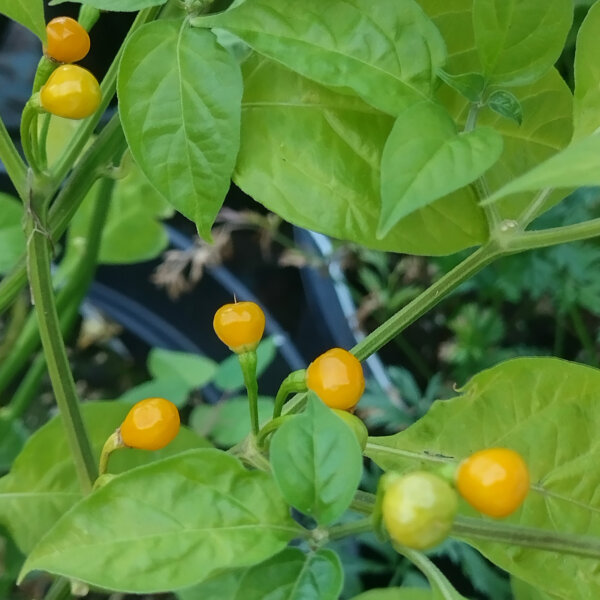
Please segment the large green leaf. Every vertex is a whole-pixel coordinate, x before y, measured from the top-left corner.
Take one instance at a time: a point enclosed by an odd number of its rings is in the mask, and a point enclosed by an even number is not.
[[[560,55],[572,22],[573,10],[572,0],[473,0],[473,22],[476,45],[486,77],[495,85],[522,85],[534,82],[553,66]]]
[[[514,359],[477,375],[461,390],[462,396],[451,400],[436,402],[425,417],[404,432],[391,436],[371,439],[365,453],[385,469],[435,468],[447,462],[456,462],[481,448],[499,446],[513,448],[525,456],[531,472],[532,490],[521,509],[506,520],[511,523],[553,531],[600,536],[600,512],[597,508],[597,482],[600,478],[600,466],[597,460],[600,442],[597,433],[600,423],[597,398],[600,387],[600,370],[552,358]],[[593,600],[600,596],[600,581],[595,560],[471,539],[466,539],[500,567],[562,600]],[[474,516],[475,511],[463,503],[461,511]]]
[[[273,435],[270,447],[270,458],[274,476],[286,500],[300,511],[315,518],[319,524],[327,524],[339,518],[348,507],[355,493],[362,474],[362,454],[357,440],[350,428],[326,407],[314,393],[310,392],[306,411],[286,421]]]
[[[177,210],[195,222],[200,233],[210,239],[210,228],[228,190],[239,144],[240,110],[242,83],[238,63],[218,42],[210,31],[190,28],[186,23],[165,20],[149,23],[138,30],[127,43],[120,65],[118,80],[119,109],[125,135],[134,158],[149,180]]]
[[[586,136],[594,132],[600,125],[600,64],[598,60],[600,53],[600,4],[596,3],[588,12],[579,30],[577,41],[575,60],[575,76],[574,121],[574,139]]]
[[[512,90],[522,109],[523,123],[519,125],[493,112],[488,108],[483,108],[479,115],[478,124],[495,128],[504,137],[504,150],[500,159],[486,174],[486,180],[490,189],[494,191],[559,151],[570,142],[572,131],[572,95],[568,87],[555,69],[551,69],[548,73],[533,84],[516,88]],[[481,72],[481,66],[475,45],[472,21],[473,0],[453,0],[452,6],[445,0],[421,0],[422,5],[442,33],[448,47],[448,69],[453,73]],[[439,91],[439,98],[460,125],[465,123],[469,109],[467,100],[447,86],[442,86]],[[519,216],[527,202],[531,200],[531,193],[522,193],[503,200],[498,206],[502,218],[513,219]],[[549,196],[541,210],[546,210],[563,198],[567,193],[560,191]]]
[[[165,4],[168,0],[52,0],[48,4],[52,6],[68,2],[76,2],[94,7],[103,10],[109,11],[128,12],[137,11],[144,8]]]
[[[218,570],[256,564],[275,554],[300,532],[270,475],[259,471],[247,471],[235,457],[213,448],[189,451],[130,471],[113,479],[80,502],[61,518],[30,554],[22,570],[22,576],[34,569],[44,570],[105,588],[138,593],[164,591],[186,587],[200,582]]]
[[[255,199],[292,223],[342,239],[358,242],[368,247],[419,254],[445,254],[483,242],[487,233],[484,217],[470,190],[463,190],[415,212],[404,219],[382,240],[377,240],[376,233],[380,209],[380,181],[379,170],[383,148],[394,121],[355,98],[334,93],[267,60],[254,56],[244,64],[245,86],[242,125],[242,143],[234,177],[237,184]]]
[[[238,569],[228,570],[216,575],[197,585],[177,592],[176,595],[179,600],[230,600],[234,599],[236,594],[239,589],[240,583],[248,568],[244,569]]]
[[[370,590],[354,597],[352,600],[432,600],[432,595],[430,591],[426,589],[414,588],[394,588],[376,589]]]
[[[519,192],[540,190],[546,188],[566,188],[584,186],[600,185],[600,132],[578,140],[560,152],[523,175],[513,180],[490,196],[489,203],[505,197]]]
[[[538,589],[523,581],[515,578],[511,578],[511,585],[514,596],[514,600],[551,600],[556,597],[539,590]]]
[[[414,0],[333,0],[324,3],[320,0],[282,0],[247,0],[236,8],[223,13],[198,19],[197,24],[225,28],[236,34],[256,50],[308,78],[322,84],[342,90],[353,90],[369,104],[395,116],[408,101],[429,96],[436,69],[445,62],[445,46],[440,34]]]
[[[99,258],[99,263],[110,264],[133,263],[152,259],[159,255],[168,245],[168,236],[160,220],[172,216],[174,210],[151,185],[134,162],[130,160],[125,162],[126,175],[116,181],[111,198],[107,218],[103,230]],[[82,203],[70,225],[67,252],[70,258],[82,251],[80,244],[85,241],[97,197],[99,187],[97,183],[90,191]]]
[[[24,449],[16,459],[9,474],[0,479],[0,523],[8,529],[22,551],[27,553],[56,522],[59,517],[82,497],[61,418],[57,416],[36,432],[27,442]],[[82,404],[83,417],[95,455],[99,457],[101,449],[108,436],[118,427],[131,406],[116,402]],[[209,445],[206,441],[183,427],[176,439],[163,450],[152,452],[125,449],[115,452],[109,462],[109,472],[116,473],[190,449]]]
[[[161,348],[155,348],[150,351],[148,359],[148,368],[152,376],[156,378],[168,378],[172,377],[181,379],[183,383],[187,385],[190,390],[207,384],[215,374],[216,370],[216,363],[212,360],[201,355],[175,351]]]
[[[22,449],[27,438],[27,431],[20,420],[5,419],[0,416],[0,472],[5,472],[9,470],[13,462]]]
[[[25,250],[25,238],[22,225],[23,213],[23,208],[21,203],[13,197],[7,194],[0,193],[0,275],[3,275],[10,271]]]
[[[492,128],[481,128],[461,134],[457,132],[455,124],[444,108],[432,102],[420,101],[406,108],[398,117],[384,148],[381,167],[381,212],[378,233],[382,238],[404,217],[442,197],[463,187],[478,178],[494,164],[502,152],[502,137]]]
[[[0,0],[0,13],[16,21],[30,30],[43,42],[46,40],[44,9],[43,0]]]

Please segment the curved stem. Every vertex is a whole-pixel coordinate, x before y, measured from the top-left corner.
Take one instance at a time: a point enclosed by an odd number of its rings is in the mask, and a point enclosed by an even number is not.
[[[36,153],[37,135],[37,110],[33,105],[30,99],[25,106],[21,118],[20,131],[21,143],[26,160],[35,172],[39,172],[39,167],[38,158]]]
[[[568,225],[536,231],[529,231],[513,237],[507,244],[507,250],[511,253],[516,253],[537,248],[541,248],[571,242],[584,240],[600,236],[600,218],[596,218],[582,223]]]
[[[29,406],[35,395],[46,371],[46,362],[44,354],[40,353],[34,360],[12,397],[10,402],[3,411],[8,419],[13,420],[22,416]]]
[[[248,396],[252,435],[257,435],[259,431],[258,402],[258,387],[256,374],[257,362],[256,351],[249,351],[238,354],[238,358],[241,367]]]
[[[381,348],[412,323],[436,305],[452,291],[465,281],[503,254],[494,244],[489,243],[474,252],[405,306],[393,316],[367,336],[352,349],[353,353],[359,360],[363,360]]]
[[[27,265],[32,297],[37,313],[41,339],[56,400],[65,426],[67,437],[82,489],[86,493],[91,491],[93,482],[96,478],[96,466],[79,407],[78,399],[63,340],[55,302],[50,270],[51,244],[45,229],[46,217],[43,197],[36,196],[36,190],[32,187],[29,201],[26,206],[25,229],[27,240]]]
[[[273,412],[273,419],[277,418],[281,415],[284,404],[290,394],[303,392],[307,390],[306,383],[306,371],[303,369],[291,373],[284,379],[277,393],[275,400]]]
[[[109,459],[113,451],[124,447],[124,445],[119,428],[108,437],[102,449],[99,461],[98,474],[99,478],[107,473]]]
[[[45,596],[44,595],[44,600],[66,600],[71,597],[71,590],[70,581],[65,578],[59,577],[51,584]]]
[[[26,178],[27,168],[10,137],[4,121],[0,118],[0,160],[6,169],[7,173],[13,184],[19,196],[22,200],[26,200]]]
[[[256,443],[259,449],[264,448],[265,443],[268,436],[272,433],[276,431],[286,421],[290,419],[294,415],[286,415],[284,416],[280,416],[271,420],[261,428],[257,436]]]
[[[523,211],[517,220],[521,228],[525,229],[535,218],[538,212],[544,204],[552,192],[553,188],[547,188],[542,190],[536,195],[532,201]]]
[[[359,534],[369,532],[373,530],[373,520],[369,517],[368,517],[340,525],[336,525],[329,528],[327,537],[328,541],[332,541]]]

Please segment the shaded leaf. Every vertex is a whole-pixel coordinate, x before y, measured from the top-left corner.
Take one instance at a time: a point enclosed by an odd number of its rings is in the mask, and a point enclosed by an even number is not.
[[[76,2],[97,8],[101,10],[111,11],[128,12],[137,11],[141,9],[165,4],[168,0],[51,0],[48,5],[52,6],[62,4],[68,2]]]
[[[207,384],[212,378],[216,371],[216,364],[213,360],[201,355],[184,352],[175,351],[162,348],[153,348],[150,352],[148,359],[148,368],[152,376],[158,379],[165,378],[179,378],[190,390]]]
[[[17,262],[25,250],[25,238],[22,225],[23,213],[23,208],[21,203],[15,198],[7,194],[0,193],[0,276],[8,273]]]
[[[523,119],[521,104],[514,94],[505,90],[495,90],[489,97],[486,103],[489,108],[503,117],[513,120],[519,125],[521,124]]]
[[[31,31],[44,43],[46,39],[44,8],[43,0],[0,0],[0,13],[19,23]]]

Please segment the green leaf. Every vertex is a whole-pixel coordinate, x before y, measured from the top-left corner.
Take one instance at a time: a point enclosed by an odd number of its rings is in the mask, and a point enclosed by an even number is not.
[[[488,186],[492,192],[551,156],[568,144],[572,134],[572,95],[568,87],[556,70],[552,68],[544,77],[530,85],[516,88],[512,90],[522,107],[523,121],[521,126],[498,115],[486,107],[479,114],[478,125],[494,127],[504,137],[504,150],[500,160],[485,174]],[[473,0],[452,0],[452,11],[448,10],[448,0],[421,0],[422,5],[443,35],[448,47],[448,65],[446,69],[454,73],[482,72],[475,44],[473,26]],[[468,108],[466,100],[451,89],[444,87],[439,89],[439,98],[460,126],[464,124],[468,113]],[[516,219],[521,213],[525,203],[531,201],[531,194],[523,193],[503,200],[497,207],[503,219]],[[541,212],[549,209],[567,194],[558,190],[548,198]],[[528,2],[523,1],[522,5],[527,6]]]
[[[521,104],[514,94],[505,90],[497,90],[491,93],[485,104],[495,112],[504,117],[512,120],[519,125],[521,125],[523,118]]]
[[[502,198],[519,192],[540,190],[547,188],[567,188],[584,186],[600,185],[600,132],[587,137],[579,139],[566,148],[523,175],[515,179],[491,195],[486,203],[494,202]]]
[[[8,420],[0,417],[0,472],[5,472],[9,470],[13,462],[22,449],[27,438],[27,431],[20,420]]]
[[[98,262],[105,264],[119,264],[134,263],[152,259],[159,255],[168,245],[168,235],[160,220],[172,216],[173,210],[158,192],[154,189],[132,159],[125,161],[124,168],[127,174],[123,178],[116,180],[105,225],[103,229]],[[87,195],[70,225],[67,251],[69,258],[81,252],[81,245],[85,240],[94,208],[99,187],[96,183]]]
[[[337,600],[342,589],[343,581],[343,572],[339,557],[333,550],[321,549],[314,553],[307,554],[296,548],[289,548],[265,562],[255,566],[247,571],[240,582],[239,588],[231,600],[302,600]]]
[[[52,6],[62,4],[68,2],[76,2],[97,8],[101,10],[120,12],[129,12],[136,11],[153,6],[157,6],[165,4],[168,0],[51,0],[48,5]]]
[[[249,434],[251,429],[249,416],[248,397],[234,397],[222,401],[214,405],[197,405],[192,411],[189,418],[190,427],[200,435],[208,437],[221,447],[228,448],[239,442]],[[273,409],[273,398],[265,397],[258,397],[259,422],[261,426],[271,419]]]
[[[44,9],[43,0],[0,0],[0,13],[19,23],[34,33],[42,42],[46,42],[46,37]]]
[[[216,386],[225,391],[229,392],[238,390],[244,387],[244,381],[238,357],[233,353],[229,357],[219,364],[213,382]],[[262,339],[256,351],[257,355],[257,378],[262,375],[275,358],[277,351],[277,346],[273,337]]]
[[[8,194],[0,193],[0,276],[8,273],[17,262],[25,250],[25,237],[23,233],[22,221],[23,217],[23,208],[21,203],[16,199]]]
[[[505,520],[510,523],[546,530],[600,536],[600,513],[597,509],[597,482],[600,477],[599,464],[597,460],[600,413],[597,409],[597,391],[600,387],[600,370],[552,358],[526,358],[509,361],[477,375],[462,389],[461,397],[435,403],[425,417],[403,432],[392,436],[371,439],[365,453],[383,468],[401,470],[415,467],[435,469],[445,462],[457,462],[480,448],[499,446],[514,448],[526,458],[531,473],[532,489],[522,508]],[[595,600],[600,595],[600,579],[597,575],[597,561],[564,554],[546,552],[472,539],[465,539],[501,568],[562,600]],[[473,515],[478,514],[463,502],[461,512]]]
[[[546,73],[557,60],[562,50],[572,22],[573,14],[572,2],[563,0],[473,0],[473,22],[476,45],[481,60],[484,75],[495,85],[522,85],[534,82]]]
[[[373,589],[354,597],[352,600],[432,600],[432,593],[427,589],[402,587],[402,588]]]
[[[231,55],[219,45],[211,32],[192,28],[185,23],[164,20],[150,23],[139,29],[129,40],[120,63],[118,81],[119,109],[125,135],[136,162],[149,180],[177,210],[195,222],[201,235],[209,240],[211,226],[228,190],[239,144],[241,81],[239,66]]]
[[[485,78],[479,73],[468,73],[457,75],[452,75],[440,68],[437,73],[438,77],[445,83],[471,102],[479,102],[481,99],[486,86]]]
[[[216,363],[212,360],[206,357],[196,354],[174,351],[161,348],[153,348],[150,352],[148,359],[148,368],[151,375],[155,378],[178,378],[191,389],[201,387],[207,384],[212,378],[216,371]]]
[[[514,577],[511,580],[511,585],[514,596],[514,600],[551,600],[556,597],[547,594],[539,590],[527,583]]]
[[[195,21],[198,25],[224,28],[234,33],[260,53],[321,84],[343,90],[352,89],[369,104],[393,115],[403,108],[407,100],[411,102],[418,98],[429,97],[436,69],[444,65],[445,57],[445,45],[439,33],[414,0],[379,0],[375,3],[370,0],[331,0],[325,4],[320,0],[276,2],[269,0],[247,0],[239,6],[223,13],[200,18]]]
[[[444,108],[431,102],[417,102],[399,114],[384,148],[381,167],[381,213],[378,230],[379,237],[385,236],[404,217],[444,196],[465,186],[479,177],[493,165],[502,153],[502,137],[492,128],[481,128],[462,134],[457,133],[455,124]]]
[[[186,404],[190,391],[189,384],[185,381],[178,377],[164,377],[166,378],[155,379],[145,382],[133,387],[120,396],[119,401],[126,403],[130,405],[146,398],[155,397],[166,398],[180,408]]]
[[[600,4],[596,3],[591,7],[579,29],[577,39],[574,70],[575,74],[575,88],[573,113],[574,123],[574,139],[584,137],[594,132],[600,125],[600,65],[597,59],[600,53],[600,8]]]
[[[23,567],[22,576],[37,568],[104,588],[137,593],[146,593],[173,590],[198,583],[221,569],[253,565],[274,555],[301,531],[292,519],[270,475],[259,471],[247,471],[236,458],[214,449],[200,449],[187,452],[131,471],[113,479],[80,502],[60,520],[32,551]]]
[[[229,570],[210,578],[199,584],[176,593],[178,600],[216,600],[234,599],[236,594],[239,589],[240,583],[248,569],[237,569],[233,570]]]
[[[62,423],[60,417],[55,417],[31,436],[20,455],[16,459],[9,474],[0,479],[0,523],[8,529],[21,550],[27,553],[67,510],[81,498],[81,492]],[[131,407],[118,402],[100,402],[82,404],[83,418],[97,459],[105,440],[120,424]],[[152,452],[125,449],[115,452],[109,461],[109,472],[115,473],[196,447],[205,446],[209,444],[189,430],[182,428],[176,439],[163,450]]]
[[[234,179],[243,190],[268,208],[294,224],[339,238],[379,249],[418,254],[446,254],[482,242],[488,233],[485,219],[470,190],[463,190],[418,211],[404,219],[382,240],[377,240],[376,233],[380,210],[380,165],[383,148],[394,121],[355,98],[334,93],[271,62],[254,56],[244,63],[245,86],[242,123],[242,142]]]
[[[270,458],[274,476],[286,500],[300,511],[315,518],[320,525],[329,524],[339,518],[348,507],[359,484],[362,472],[362,453],[355,436],[348,426],[327,408],[314,393],[310,391],[306,411],[285,422],[273,435],[270,447]]]

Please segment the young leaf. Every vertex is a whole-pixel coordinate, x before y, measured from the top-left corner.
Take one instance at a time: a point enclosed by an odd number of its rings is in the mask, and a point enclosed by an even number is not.
[[[164,20],[150,23],[139,29],[127,43],[120,65],[118,80],[119,109],[123,127],[132,155],[148,179],[176,209],[196,223],[199,233],[206,238],[210,238],[210,229],[227,192],[239,144],[240,110],[242,83],[238,64],[230,54],[220,46],[211,32],[192,28],[185,23]]]
[[[401,588],[396,588],[374,589],[370,590],[352,598],[352,600],[434,600],[430,590],[421,588],[411,588],[403,587]]]
[[[45,21],[43,0],[0,0],[0,13],[17,22],[27,28],[37,36],[42,42],[46,41]]]
[[[394,115],[409,101],[429,96],[436,69],[445,63],[445,46],[442,38],[415,0],[331,0],[325,3],[315,0],[273,2],[273,0],[247,0],[235,8],[223,13],[195,19],[197,25],[227,29],[241,38],[258,52],[319,83],[342,90],[351,89],[372,106]]]
[[[247,471],[236,458],[218,450],[202,449],[187,452],[128,472],[112,480],[81,501],[59,521],[34,549],[24,565],[21,576],[35,569],[45,570],[104,588],[137,593],[150,593],[186,587],[202,581],[219,570],[256,564],[275,554],[300,532],[270,475],[259,471]]]
[[[446,195],[459,189],[475,180],[491,167],[502,154],[502,137],[492,128],[479,128],[471,132],[459,134],[453,121],[444,108],[431,102],[424,101],[414,104],[399,114],[383,151],[381,170],[381,212],[377,234],[382,238],[404,217]]]
[[[471,102],[477,102],[481,100],[486,85],[485,78],[479,73],[468,73],[457,75],[452,75],[440,68],[437,72],[438,77],[445,83]]]
[[[600,4],[596,2],[589,10],[578,32],[575,59],[575,88],[573,113],[574,121],[574,131],[573,138],[577,139],[592,134],[600,125],[600,64],[598,60],[600,53]]]
[[[271,61],[254,56],[244,63],[245,84],[242,125],[242,142],[234,179],[245,192],[290,222],[338,238],[352,241],[380,249],[417,254],[446,254],[483,242],[487,233],[485,219],[471,191],[464,190],[417,211],[403,220],[381,241],[375,236],[380,210],[380,168],[382,151],[393,124],[392,119],[356,98],[335,93],[295,74]]]
[[[597,391],[600,387],[600,370],[552,358],[524,358],[509,361],[476,375],[461,391],[461,397],[435,403],[425,417],[403,432],[392,436],[372,438],[365,453],[384,469],[426,468],[435,469],[445,462],[455,463],[481,448],[500,446],[517,450],[527,461],[531,474],[532,488],[521,509],[506,519],[510,523],[546,530],[600,537],[600,513],[597,509],[597,481],[600,476],[600,465],[597,460],[600,414],[597,408]],[[600,581],[597,576],[597,561],[564,554],[538,551],[515,546],[507,553],[507,545],[472,539],[465,539],[501,568],[562,600],[595,600],[600,595]],[[464,503],[460,511],[472,515],[478,514]]]
[[[274,477],[286,500],[300,511],[315,518],[320,525],[328,524],[339,518],[348,507],[359,484],[362,472],[362,453],[356,438],[348,426],[328,409],[315,394],[311,392],[305,412],[284,423],[273,435],[270,448],[270,458]]]
[[[525,191],[533,191],[548,188],[564,188],[600,185],[600,132],[578,140],[566,148],[523,175],[513,180],[490,196],[485,203],[490,203],[509,195]]]
[[[476,45],[481,61],[484,75],[495,85],[512,86],[528,84],[537,80],[551,68],[558,58],[563,48],[573,17],[573,9],[572,2],[561,0],[473,0],[473,23]]]
[[[519,125],[521,125],[523,118],[521,104],[515,95],[505,90],[496,90],[492,92],[487,100],[486,105],[495,112],[504,117],[512,120]]]
[[[68,2],[76,2],[94,7],[103,10],[109,11],[128,12],[137,11],[141,9],[165,4],[168,0],[51,0],[48,5],[52,6]]]
[[[293,600],[337,600],[342,589],[343,581],[343,572],[339,557],[333,550],[322,549],[314,553],[307,554],[296,548],[289,548],[270,559],[249,569],[240,581],[238,590],[231,600]]]
[[[8,529],[22,551],[28,553],[39,540],[56,522],[63,514],[82,497],[61,418],[55,417],[30,437],[21,453],[16,459],[9,474],[0,479],[0,523]],[[117,402],[84,403],[81,407],[85,424],[95,455],[99,457],[102,446],[108,437],[120,425],[131,406]],[[163,450],[153,452],[125,449],[115,452],[109,462],[109,472],[116,473],[190,449],[210,445],[204,440],[185,428],[181,428],[177,438]]]
[[[156,378],[168,378],[172,377],[181,379],[186,384],[190,390],[207,384],[212,378],[216,371],[216,363],[210,359],[200,355],[183,352],[179,352],[162,348],[153,348],[150,352],[148,359],[148,368],[151,375]]]

